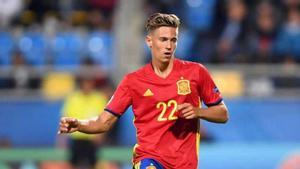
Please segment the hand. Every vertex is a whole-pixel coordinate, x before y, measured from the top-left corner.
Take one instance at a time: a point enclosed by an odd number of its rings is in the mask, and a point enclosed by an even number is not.
[[[59,124],[60,125],[59,128],[58,134],[67,133],[72,133],[79,130],[79,125],[80,125],[79,121],[75,118],[66,117],[62,117]]]
[[[194,107],[192,104],[188,103],[184,103],[177,106],[177,111],[179,111],[179,117],[186,119],[192,119],[199,118],[199,108]]]

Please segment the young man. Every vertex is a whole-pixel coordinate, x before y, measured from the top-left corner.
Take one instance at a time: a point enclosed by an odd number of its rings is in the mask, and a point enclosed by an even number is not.
[[[148,32],[146,38],[146,42],[151,50],[152,56],[152,61],[140,69],[125,76],[102,114],[94,120],[79,120],[72,118],[62,118],[60,124],[60,133],[70,133],[77,131],[88,133],[100,133],[108,131],[117,120],[131,104],[135,118],[134,123],[137,130],[137,143],[134,149],[134,154],[133,161],[135,169],[197,169],[199,136],[199,119],[203,119],[209,121],[219,123],[225,123],[228,119],[227,109],[217,88],[207,70],[203,65],[196,63],[179,60],[174,57],[174,53],[177,45],[178,33],[178,28],[181,22],[176,15],[157,13],[149,17],[146,27]],[[201,100],[209,107],[207,108],[201,108]]]

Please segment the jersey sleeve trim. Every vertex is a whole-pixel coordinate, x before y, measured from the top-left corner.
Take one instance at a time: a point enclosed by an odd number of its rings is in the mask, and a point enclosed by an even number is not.
[[[207,104],[205,102],[205,105],[209,107],[214,106],[220,104],[223,100],[223,98],[221,98],[215,102]]]
[[[108,112],[117,117],[118,117],[122,116],[120,115],[117,113],[116,113],[113,111],[109,109],[105,108],[104,110]]]

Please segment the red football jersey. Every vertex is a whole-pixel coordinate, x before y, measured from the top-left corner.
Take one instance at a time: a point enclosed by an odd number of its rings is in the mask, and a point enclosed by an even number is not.
[[[107,106],[106,110],[118,116],[122,115],[131,104],[135,118],[134,123],[137,130],[137,144],[135,147],[133,162],[136,163],[145,158],[153,158],[159,162],[167,169],[181,169],[185,168],[192,169],[196,169],[198,161],[199,127],[199,119],[188,120],[178,117],[177,105],[184,103],[190,103],[195,106],[200,106],[200,99],[208,106],[219,104],[222,100],[221,95],[207,70],[202,64],[175,59],[172,71],[166,78],[162,78],[156,75],[151,64],[148,64],[136,71],[127,75],[121,82]]]

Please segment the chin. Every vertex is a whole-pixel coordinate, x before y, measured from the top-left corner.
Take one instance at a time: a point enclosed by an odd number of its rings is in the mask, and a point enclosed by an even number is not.
[[[161,59],[161,62],[166,63],[170,62],[171,58],[165,58]]]

